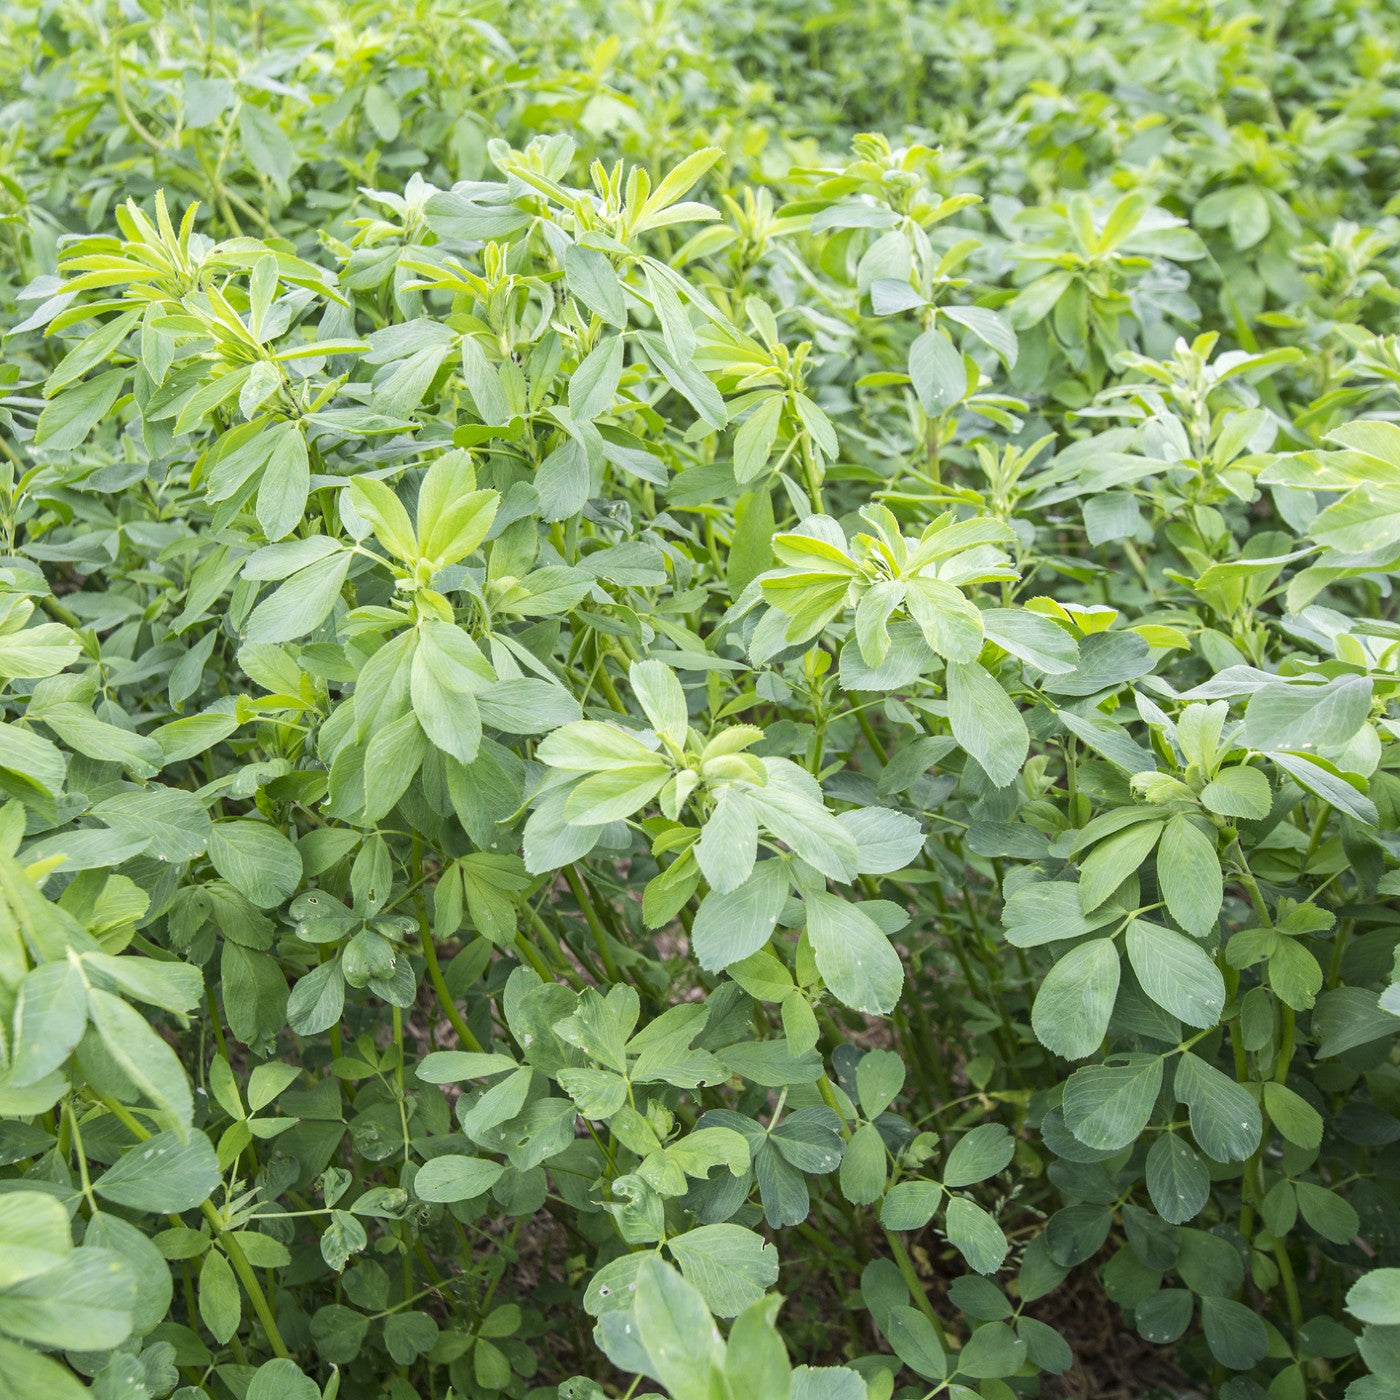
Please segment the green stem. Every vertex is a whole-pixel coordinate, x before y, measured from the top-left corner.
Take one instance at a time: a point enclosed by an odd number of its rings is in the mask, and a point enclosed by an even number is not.
[[[899,1270],[914,1299],[915,1304],[931,1324],[944,1347],[948,1347],[948,1339],[940,1318],[930,1302],[923,1284],[919,1277],[903,1240],[892,1230],[882,1227],[884,1235]]]
[[[433,987],[439,1004],[462,1045],[471,1051],[480,1053],[483,1048],[458,1011],[447,985],[437,955],[434,941],[425,919],[420,918],[419,924],[420,942],[424,954],[430,981]]]
[[[604,969],[610,981],[616,983],[623,980],[610,948],[608,935],[603,927],[588,891],[575,866],[567,866],[563,872],[567,883],[585,917],[602,961]]]
[[[70,1125],[73,1149],[76,1153],[82,1194],[88,1203],[92,1216],[99,1214],[100,1210],[92,1190],[86,1157],[77,1116],[71,1101],[64,1100],[64,1112]]]

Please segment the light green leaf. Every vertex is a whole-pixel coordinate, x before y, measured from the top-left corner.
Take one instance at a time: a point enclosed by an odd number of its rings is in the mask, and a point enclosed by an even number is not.
[[[1038,1040],[1049,1049],[1067,1059],[1082,1059],[1093,1053],[1103,1041],[1116,999],[1121,973],[1118,951],[1112,939],[1097,939],[1073,949],[1056,963],[1042,982],[1033,1006],[1032,1025]]]
[[[1246,1161],[1258,1145],[1262,1130],[1260,1105],[1248,1091],[1196,1055],[1188,1053],[1178,1059],[1174,1085],[1175,1099],[1187,1105],[1192,1132],[1200,1149],[1218,1162]]]
[[[779,1267],[777,1250],[754,1231],[732,1224],[714,1224],[702,1226],[668,1240],[666,1247],[675,1259],[687,1281],[699,1291],[710,1311],[718,1317],[733,1317],[759,1299],[777,1282]]]
[[[762,949],[770,938],[788,895],[788,876],[784,861],[768,860],[757,864],[748,878],[731,892],[711,891],[700,904],[691,931],[692,950],[703,970],[717,971],[743,959]]]
[[[414,1178],[414,1193],[422,1200],[434,1202],[453,1202],[467,1200],[482,1195],[499,1180],[505,1169],[501,1163],[484,1159],[453,1154],[432,1158],[420,1168]]]
[[[1138,1140],[1151,1116],[1162,1083],[1163,1063],[1160,1055],[1130,1054],[1113,1057],[1103,1064],[1083,1067],[1075,1072],[1065,1084],[1063,1103],[1064,1123],[1079,1141],[1098,1151],[1115,1152]]]
[[[845,1005],[869,1014],[888,1014],[897,1003],[903,984],[903,967],[885,932],[858,906],[828,893],[810,893],[804,901],[807,918],[807,931],[818,970],[833,995]]]
[[[949,1240],[962,1254],[970,1268],[981,1274],[993,1274],[1000,1268],[1009,1250],[1009,1245],[1001,1228],[993,1217],[978,1205],[964,1197],[954,1197],[949,1200],[945,1213],[945,1231]]]
[[[1191,1026],[1202,1028],[1216,1025],[1225,1004],[1225,983],[1215,964],[1199,945],[1171,930],[1142,919],[1134,919],[1129,926],[1126,941],[1129,960],[1142,988],[1157,1005]],[[1165,836],[1158,863],[1166,849]]]
[[[951,661],[947,667],[949,718],[956,741],[982,768],[997,787],[1004,787],[1014,781],[1025,761],[1029,746],[1029,737],[1025,722],[1009,696],[984,668],[975,661]]]
[[[1204,938],[1215,927],[1223,901],[1223,877],[1214,841],[1188,816],[1178,813],[1168,821],[1163,831],[1156,864],[1159,886],[1171,915],[1188,931]],[[1202,1025],[1215,1023],[1213,1016],[1210,1022],[1191,1022]]]

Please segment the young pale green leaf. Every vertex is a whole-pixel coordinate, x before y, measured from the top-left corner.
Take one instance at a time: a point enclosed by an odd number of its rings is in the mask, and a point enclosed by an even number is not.
[[[684,748],[688,732],[688,715],[685,694],[675,673],[662,662],[654,659],[632,664],[629,673],[629,679],[634,694],[654,729],[678,748]]]
[[[357,513],[370,523],[378,540],[391,556],[401,561],[410,561],[418,556],[415,533],[407,511],[391,487],[381,480],[371,477],[354,477],[349,484],[350,497]]]

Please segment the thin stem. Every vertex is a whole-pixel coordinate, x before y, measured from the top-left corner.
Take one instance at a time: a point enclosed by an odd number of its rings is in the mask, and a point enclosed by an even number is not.
[[[445,979],[438,959],[434,940],[425,918],[419,918],[420,945],[424,954],[430,981],[439,1004],[462,1045],[471,1051],[480,1053],[483,1048],[458,1011]]]
[[[566,866],[563,871],[565,879],[587,922],[609,980],[614,983],[623,980],[609,945],[609,937],[603,928],[596,909],[576,866]]]

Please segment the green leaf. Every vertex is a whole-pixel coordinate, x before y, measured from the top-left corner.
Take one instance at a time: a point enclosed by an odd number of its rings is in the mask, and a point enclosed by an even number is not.
[[[449,1154],[434,1158],[420,1167],[414,1179],[414,1193],[422,1200],[436,1202],[454,1202],[472,1199],[483,1194],[501,1178],[505,1169],[501,1163],[479,1158]]]
[[[898,1306],[892,1309],[883,1328],[892,1348],[901,1361],[923,1379],[934,1381],[941,1380],[947,1375],[947,1359],[937,1333],[928,1318],[912,1307]]]
[[[210,820],[202,802],[192,794],[169,788],[155,788],[124,792],[96,804],[91,812],[117,833],[143,839],[146,853],[160,860],[178,863],[196,859],[205,853],[211,832]]]
[[[949,1155],[943,1171],[943,1184],[951,1190],[974,1184],[997,1174],[1008,1166],[1014,1156],[1015,1141],[1003,1125],[990,1123],[977,1126],[960,1138]]]
[[[887,1178],[887,1156],[885,1144],[877,1128],[872,1123],[865,1123],[853,1134],[842,1157],[839,1180],[843,1196],[853,1204],[868,1205],[879,1199],[884,1194]]]
[[[84,1236],[83,1247],[104,1249],[122,1259],[135,1286],[131,1310],[133,1330],[138,1335],[145,1335],[164,1320],[173,1300],[174,1286],[170,1268],[161,1252],[143,1230],[110,1211],[94,1215]]]
[[[871,1121],[887,1110],[898,1096],[905,1083],[906,1069],[900,1056],[893,1051],[876,1049],[870,1051],[861,1057],[856,1069],[856,1085],[861,1111]]]
[[[344,1007],[344,982],[339,963],[332,961],[313,968],[298,979],[288,998],[286,1015],[289,1026],[297,1035],[312,1036],[327,1030],[340,1021]]]
[[[304,636],[318,629],[332,611],[346,577],[352,557],[348,552],[342,551],[299,570],[255,607],[244,626],[244,637],[251,642],[287,642]]]
[[[1379,1268],[1362,1275],[1350,1288],[1346,1297],[1346,1310],[1364,1323],[1382,1326],[1400,1326],[1400,1268]]]
[[[712,1392],[710,1376],[723,1365],[723,1344],[699,1291],[656,1258],[643,1262],[638,1274],[634,1313],[637,1336],[654,1373],[676,1400],[708,1400]]]
[[[152,1029],[144,1018],[119,998],[94,986],[89,988],[88,999],[92,1030],[98,1036],[107,1055],[150,1102],[180,1124],[189,1125],[193,1112],[192,1095],[185,1072],[173,1050]]]
[[[1201,1300],[1201,1320],[1207,1343],[1214,1358],[1223,1365],[1238,1371],[1249,1371],[1264,1358],[1269,1348],[1269,1336],[1264,1321],[1255,1310],[1231,1299],[1220,1297],[1206,1297]]]
[[[1260,1106],[1248,1091],[1196,1055],[1187,1053],[1179,1057],[1174,1083],[1176,1100],[1187,1105],[1192,1132],[1198,1145],[1210,1157],[1219,1162],[1245,1161],[1258,1145],[1262,1130]]]
[[[569,380],[568,401],[570,415],[577,422],[588,422],[611,410],[623,369],[623,336],[615,335],[605,338],[585,357]]]
[[[92,1393],[66,1368],[50,1357],[40,1354],[0,1336],[0,1393],[17,1397],[42,1396],[46,1400],[83,1400]]]
[[[58,674],[75,661],[80,651],[79,639],[68,627],[57,623],[44,623],[0,634],[0,679],[38,679]]]
[[[285,187],[295,164],[295,156],[290,141],[275,118],[262,108],[249,102],[243,102],[238,109],[238,132],[244,152],[254,170],[272,180],[274,184]]]
[[[1197,1216],[1204,1207],[1209,1197],[1210,1181],[1208,1169],[1196,1152],[1175,1133],[1168,1132],[1157,1137],[1148,1153],[1146,1165],[1146,1182],[1153,1205],[1164,1220],[1175,1225],[1183,1224]]]
[[[1008,370],[1015,367],[1018,350],[1017,337],[1007,321],[996,312],[982,307],[948,305],[939,308],[940,315],[964,327],[995,352]]]
[[[68,452],[80,446],[95,426],[110,413],[127,378],[127,370],[113,369],[65,391],[49,402],[40,414],[35,433],[35,445],[43,445],[53,452]]]
[[[1266,1081],[1263,1087],[1263,1103],[1270,1120],[1287,1141],[1306,1150],[1313,1150],[1321,1145],[1324,1127],[1321,1113],[1295,1091],[1280,1083]]]
[[[410,670],[410,694],[415,715],[425,735],[438,748],[466,765],[474,761],[481,746],[481,716],[474,692],[493,678],[488,664],[468,635],[448,623],[433,621],[420,626]]]
[[[1007,899],[1002,914],[1007,940],[1016,947],[1027,948],[1083,936],[1110,920],[1109,914],[1086,915],[1082,910],[1079,885],[1064,881],[1035,881],[1018,885]]]
[[[956,1359],[957,1369],[970,1376],[978,1378],[994,1378],[1014,1375],[1025,1359],[1026,1346],[1005,1322],[995,1321],[984,1324],[975,1330]]]
[[[249,1382],[245,1400],[320,1400],[321,1391],[314,1381],[304,1375],[294,1361],[284,1358],[276,1358],[264,1362],[259,1366]]]
[[[1267,778],[1260,770],[1241,766],[1221,770],[1211,782],[1205,785],[1200,794],[1201,801],[1209,810],[1223,816],[1235,818],[1258,819],[1267,816],[1272,804],[1272,792]]]
[[[888,1014],[897,1003],[903,984],[903,969],[897,953],[880,927],[858,906],[826,893],[809,893],[804,900],[808,935],[819,973],[832,994],[845,1005],[868,1014]]]
[[[465,453],[449,453],[437,459],[426,475],[420,488],[418,502],[417,553],[438,570],[466,558],[478,548],[491,530],[500,502],[500,494],[491,490],[476,490],[473,469]]]
[[[6,1080],[13,1087],[32,1086],[61,1066],[75,1050],[87,1024],[87,1000],[85,983],[80,964],[73,958],[37,966],[23,977],[14,1010],[14,1041]]]
[[[356,512],[369,522],[378,541],[392,557],[402,561],[415,560],[418,556],[416,534],[406,509],[388,484],[374,477],[354,477],[349,484],[349,493]]]
[[[757,952],[767,944],[788,896],[788,877],[783,861],[771,860],[758,863],[749,877],[733,891],[726,893],[713,891],[704,897],[696,914],[691,933],[692,949],[703,970],[720,970]]]
[[[1157,855],[1157,872],[1160,889],[1171,914],[1187,931],[1203,938],[1215,928],[1223,901],[1223,877],[1214,842],[1189,816],[1179,814],[1172,817],[1164,827]],[[1213,1015],[1210,1021],[1191,1022],[1200,1025],[1215,1023]]]
[[[945,1213],[945,1231],[949,1240],[962,1254],[969,1267],[981,1274],[995,1273],[1004,1261],[1009,1247],[1001,1228],[990,1214],[967,1198],[954,1197],[949,1200]]]
[[[1311,1227],[1330,1242],[1341,1245],[1351,1244],[1360,1230],[1360,1219],[1355,1209],[1340,1195],[1314,1183],[1299,1180],[1294,1185],[1299,1208],[1304,1218]]]
[[[141,1212],[171,1214],[193,1209],[211,1196],[219,1184],[220,1173],[214,1149],[205,1134],[192,1131],[184,1142],[174,1131],[157,1134],[125,1152],[109,1169],[93,1182],[96,1194],[118,1205]]]
[[[658,659],[634,663],[629,670],[629,685],[656,732],[682,749],[685,745],[688,732],[688,716],[685,694],[675,674]]]
[[[1076,1071],[1065,1084],[1063,1107],[1065,1124],[1080,1142],[1099,1151],[1117,1151],[1137,1140],[1150,1118],[1162,1083],[1163,1067],[1161,1056],[1126,1053],[1100,1065],[1087,1066]]]
[[[301,520],[305,511],[310,487],[310,471],[306,441],[300,429],[290,424],[278,436],[262,475],[256,502],[256,514],[265,536],[270,541],[280,540],[290,533]]]
[[[1202,1028],[1216,1025],[1224,1007],[1226,994],[1224,980],[1216,965],[1199,945],[1171,930],[1142,919],[1135,919],[1129,924],[1126,940],[1129,961],[1144,991],[1157,1005],[1191,1026]],[[1159,855],[1159,869],[1171,832],[1169,825]]]
[[[919,401],[925,412],[932,417],[937,416],[961,401],[967,391],[967,375],[961,354],[945,334],[938,330],[928,330],[921,334],[911,346],[908,364],[909,375]]]
[[[1379,824],[1379,817],[1374,803],[1363,789],[1364,781],[1352,775],[1342,773],[1324,759],[1271,751],[1267,756],[1303,788],[1334,807],[1366,825],[1375,826]]]
[[[90,1352],[107,1350],[121,1345],[131,1333],[137,1287],[135,1276],[119,1255],[104,1249],[85,1247],[73,1251],[54,1267],[20,1282],[5,1291],[2,1311],[4,1331],[12,1337],[46,1348]]]
[[[205,1257],[199,1273],[198,1294],[198,1306],[201,1319],[215,1340],[221,1343],[227,1342],[238,1329],[241,1318],[241,1296],[230,1264],[217,1249],[210,1249]]]
[[[751,1230],[733,1224],[714,1224],[701,1226],[668,1240],[666,1247],[675,1259],[687,1281],[699,1291],[710,1311],[718,1317],[733,1317],[758,1300],[778,1281],[779,1263],[776,1249]]]
[[[36,1276],[58,1266],[73,1250],[67,1213],[54,1197],[42,1192],[17,1190],[0,1196],[0,1290],[7,1289],[28,1278]]]
[[[627,325],[627,313],[621,285],[608,259],[595,249],[573,243],[567,247],[564,258],[565,282],[568,290],[607,323],[620,330]],[[503,421],[504,416],[487,421]]]
[[[981,767],[996,786],[1005,787],[1015,780],[1025,762],[1029,746],[1029,737],[1025,722],[1009,696],[984,668],[975,661],[950,661],[947,666],[948,708],[953,734],[958,743]]]
[[[932,1219],[943,1197],[943,1191],[937,1183],[924,1180],[911,1180],[898,1183],[887,1192],[880,1213],[881,1222],[886,1228],[904,1231],[921,1229]]]
[[[1111,939],[1097,939],[1073,949],[1056,963],[1042,982],[1033,1006],[1032,1025],[1037,1038],[1049,1049],[1067,1059],[1082,1059],[1093,1053],[1104,1039],[1117,995],[1121,972],[1118,952]]]
[[[818,1367],[798,1366],[792,1373],[792,1386],[790,1400],[867,1400],[870,1391],[859,1373],[846,1367]]]
[[[1357,676],[1342,676],[1328,681],[1271,684],[1253,692],[1245,711],[1244,739],[1252,748],[1263,750],[1328,750],[1343,747],[1356,735],[1369,716],[1372,696],[1371,680]]]
[[[1138,870],[1156,845],[1164,829],[1157,821],[1145,820],[1136,823],[1098,843],[1081,865],[1079,888],[1081,908],[1089,914],[1103,904],[1122,882]]]
[[[259,908],[274,908],[286,901],[296,890],[302,878],[302,861],[297,849],[286,836],[268,823],[240,819],[216,824],[211,828],[208,845],[210,862],[230,884]]]

